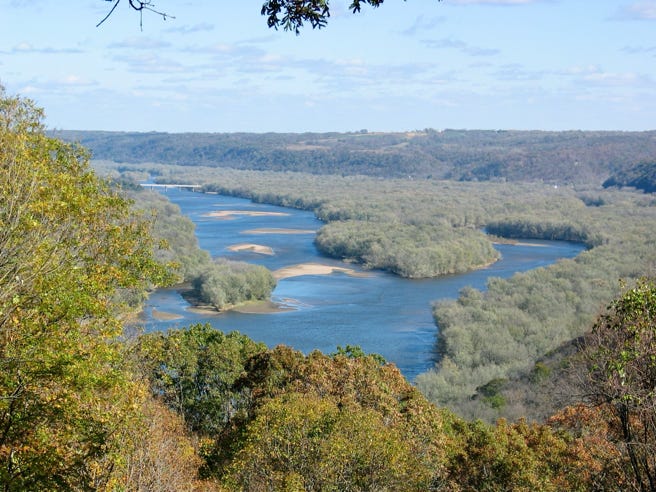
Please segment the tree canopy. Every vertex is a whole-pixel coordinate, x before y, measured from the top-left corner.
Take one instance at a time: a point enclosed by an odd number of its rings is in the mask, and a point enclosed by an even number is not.
[[[5,490],[76,490],[99,489],[109,484],[112,474],[120,468],[117,455],[121,447],[130,447],[129,426],[137,421],[143,392],[123,365],[122,346],[116,342],[130,304],[145,288],[163,281],[167,274],[154,257],[148,221],[131,213],[130,204],[89,170],[86,150],[46,136],[41,121],[43,113],[30,100],[7,96],[0,85],[0,482]]]

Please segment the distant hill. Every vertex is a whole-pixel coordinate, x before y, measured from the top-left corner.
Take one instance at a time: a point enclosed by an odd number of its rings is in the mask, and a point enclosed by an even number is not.
[[[644,191],[650,193],[656,192],[656,157],[652,161],[642,162],[622,170],[609,178],[602,184],[605,187],[619,186],[624,187],[633,187]]]
[[[620,176],[640,162],[652,161],[656,155],[656,132],[521,131],[429,130],[401,133],[305,133],[299,134],[279,133],[183,133],[179,134],[53,130],[52,135],[68,141],[78,141],[93,152],[93,158],[133,163],[148,162],[195,166],[200,165],[242,169],[308,172],[318,174],[363,174],[371,176],[476,180],[542,181],[555,184],[601,184],[613,176]]]

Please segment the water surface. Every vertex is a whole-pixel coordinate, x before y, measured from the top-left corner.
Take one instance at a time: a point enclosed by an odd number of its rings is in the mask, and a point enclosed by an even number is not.
[[[291,304],[294,310],[263,314],[247,314],[234,312],[211,314],[190,311],[188,303],[173,289],[160,290],[151,295],[145,310],[145,327],[147,331],[186,326],[192,323],[207,322],[225,332],[236,330],[271,347],[284,343],[306,353],[316,349],[329,353],[335,352],[337,346],[358,345],[366,352],[378,353],[398,366],[406,377],[411,380],[434,365],[436,327],[432,318],[431,305],[433,301],[457,297],[459,291],[467,285],[483,290],[489,277],[508,277],[515,273],[549,265],[561,258],[572,258],[584,249],[583,245],[557,241],[525,241],[517,245],[496,245],[502,256],[501,260],[487,268],[473,272],[434,279],[412,280],[379,271],[369,271],[367,276],[352,276],[342,273],[327,275],[308,275],[280,280],[273,294],[273,301]],[[272,270],[301,263],[316,262],[361,270],[356,266],[321,256],[314,245],[314,232],[323,225],[309,212],[255,203],[244,199],[169,189],[165,195],[195,222],[200,247],[217,256],[260,264]],[[284,215],[260,216],[236,215],[230,219],[211,217],[207,213],[221,210],[276,212]],[[249,251],[230,251],[228,247],[241,243],[251,243],[272,247],[274,255],[264,255]],[[297,234],[268,233],[258,234],[251,231],[265,228],[294,229],[304,232]],[[183,316],[176,320],[156,320],[151,315],[153,309]]]

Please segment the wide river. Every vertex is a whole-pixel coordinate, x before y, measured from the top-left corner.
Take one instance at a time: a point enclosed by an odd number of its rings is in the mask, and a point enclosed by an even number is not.
[[[467,285],[483,290],[489,277],[509,277],[515,273],[549,265],[561,258],[572,258],[584,249],[581,244],[553,241],[524,241],[518,245],[498,245],[502,258],[490,267],[469,273],[424,280],[410,280],[380,271],[369,271],[363,276],[353,276],[343,273],[298,276],[279,280],[272,300],[294,308],[282,312],[255,314],[232,312],[222,314],[202,313],[189,309],[188,303],[173,289],[158,290],[150,296],[144,314],[145,331],[187,326],[192,323],[206,322],[225,332],[236,330],[272,347],[283,343],[306,353],[315,349],[331,354],[338,346],[357,345],[366,352],[380,354],[387,360],[395,363],[409,380],[432,367],[435,359],[436,326],[432,318],[431,305],[434,301],[457,297],[459,291]],[[323,224],[310,212],[254,203],[244,199],[169,189],[164,194],[195,222],[200,247],[217,256],[260,264],[272,270],[308,262],[328,264],[346,268],[359,268],[320,255],[313,244],[314,233]],[[246,243],[271,247],[273,254],[263,254],[252,251],[231,251],[228,247]],[[266,214],[234,214],[227,218],[207,215],[219,211],[262,212]],[[152,309],[180,316],[173,320],[154,319]],[[295,235],[283,229],[297,230]]]

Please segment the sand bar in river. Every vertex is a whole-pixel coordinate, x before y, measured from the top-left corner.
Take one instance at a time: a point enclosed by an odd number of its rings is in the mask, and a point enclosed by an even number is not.
[[[297,276],[308,275],[328,275],[338,271],[352,276],[367,276],[368,274],[356,271],[352,269],[330,265],[317,263],[304,263],[285,267],[284,267],[273,272],[274,277],[278,280]]]
[[[228,249],[235,252],[242,251],[250,251],[256,253],[267,255],[273,255],[274,253],[272,248],[268,246],[261,245],[250,243],[242,243],[229,246]]]

